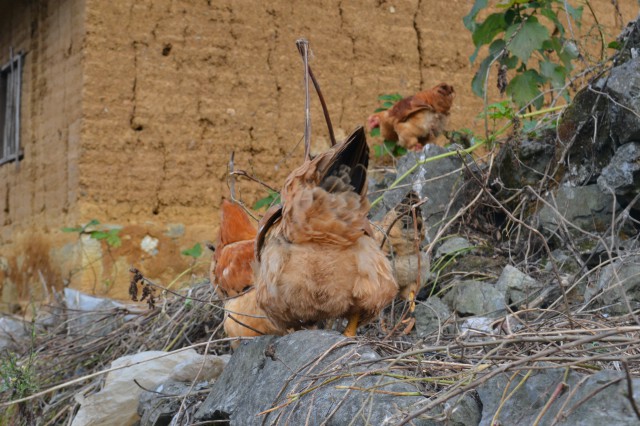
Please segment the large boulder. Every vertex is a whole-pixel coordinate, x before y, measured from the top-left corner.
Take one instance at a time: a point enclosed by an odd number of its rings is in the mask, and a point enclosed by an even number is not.
[[[566,228],[572,235],[579,236],[585,235],[569,224],[574,225],[588,232],[605,232],[611,223],[614,211],[620,207],[614,202],[612,194],[601,191],[597,185],[589,185],[582,187],[561,186],[557,191],[554,197],[546,197],[549,205],[545,204],[533,217],[533,221],[546,237],[565,235],[558,232]]]
[[[608,96],[608,106],[609,120],[611,128],[615,130],[610,135],[616,147],[635,140],[640,140],[640,117],[638,113],[640,110],[640,97],[638,93],[638,87],[640,87],[640,58],[632,58],[627,62],[612,69],[608,77],[602,80],[601,86],[606,89]]]
[[[628,386],[624,372],[614,371],[601,371],[587,378],[571,369],[565,381],[566,367],[531,370],[530,376],[525,378],[526,371],[522,371],[514,379],[512,372],[502,374],[491,379],[477,389],[483,408],[480,426],[503,425],[532,425],[540,415],[539,424],[544,425],[554,424],[559,426],[582,425],[586,426],[607,425],[638,425],[639,421],[631,405],[627,394]],[[640,378],[632,379],[633,398],[640,402]],[[564,382],[571,391],[560,392],[554,400],[552,396]],[[547,403],[550,403],[547,412],[543,411]]]
[[[287,424],[296,425],[359,425],[372,424],[377,425],[396,424],[403,414],[410,411],[414,405],[426,401],[414,385],[396,378],[370,373],[381,370],[388,371],[388,364],[378,361],[379,356],[372,347],[334,332],[306,330],[280,337],[264,336],[243,343],[232,357],[229,364],[196,414],[196,421],[228,420],[231,425]],[[438,424],[427,420],[418,419],[414,424],[427,425]],[[459,424],[478,424],[468,419]]]
[[[597,181],[598,185],[603,192],[614,192],[615,194],[628,202],[637,195],[640,194],[640,143],[636,142],[630,142],[619,147],[608,165],[602,170],[602,174]],[[640,209],[637,204],[633,209]]]
[[[382,200],[372,208],[371,215],[372,219],[376,221],[382,219],[387,212],[395,207],[405,196],[410,190],[414,190],[421,199],[429,199],[420,207],[426,226],[428,236],[433,237],[437,231],[437,225],[442,223],[443,219],[453,216],[462,206],[463,201],[461,197],[456,196],[456,192],[464,182],[462,170],[465,168],[459,155],[453,155],[422,164],[427,159],[450,152],[453,148],[446,149],[429,143],[419,152],[410,152],[398,160],[397,171],[397,176],[402,176],[412,170],[397,188],[385,191]],[[373,202],[379,195],[371,197]]]
[[[598,307],[604,307],[605,311],[612,314],[629,314],[629,307],[632,312],[637,310],[640,305],[640,256],[636,255],[627,257],[615,261],[603,268],[595,285],[588,284],[585,291],[585,301],[589,301]]]

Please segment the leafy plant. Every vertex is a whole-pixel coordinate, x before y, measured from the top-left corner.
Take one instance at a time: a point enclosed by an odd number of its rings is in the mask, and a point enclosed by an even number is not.
[[[388,154],[394,157],[399,157],[406,154],[407,150],[403,147],[399,146],[396,141],[384,140],[382,144],[373,146],[374,154],[377,157],[381,157],[384,155]],[[378,97],[378,100],[382,102],[381,106],[374,111],[376,113],[384,111],[389,109],[397,102],[404,98],[396,92],[395,94],[384,94]],[[370,136],[375,137],[380,136],[380,128],[376,127],[370,131]]]
[[[120,229],[109,229],[102,227],[98,229],[88,229],[97,227],[101,223],[97,220],[93,219],[83,226],[69,227],[63,227],[61,231],[68,233],[77,233],[83,235],[89,235],[91,238],[99,241],[104,240],[111,247],[117,248],[121,246],[122,242],[119,235]]]
[[[29,362],[20,364],[15,354],[9,352],[8,356],[4,357],[0,363],[0,393],[9,392],[12,399],[21,399],[38,391],[38,386],[35,373],[32,362],[32,358],[29,356]]]
[[[575,40],[571,39],[559,17],[559,12],[564,12],[580,28],[583,8],[573,7],[563,0],[503,0],[494,6],[500,11],[490,14],[481,22],[475,20],[482,10],[489,8],[489,0],[476,0],[470,12],[463,20],[465,25],[472,33],[473,44],[477,47],[469,60],[474,63],[482,47],[488,45],[488,54],[482,61],[472,81],[472,88],[475,94],[484,98],[485,90],[485,80],[492,64],[497,63],[500,69],[498,79],[500,91],[505,91],[520,108],[531,103],[539,110],[544,104],[541,88],[547,83],[556,89],[564,87],[566,80],[573,69],[573,60],[579,57],[579,51]],[[515,70],[515,76],[506,84],[506,76],[507,70]],[[555,28],[551,33],[547,27]]]
[[[280,195],[277,191],[268,190],[268,194],[265,198],[260,199],[254,204],[253,209],[258,210],[269,207],[272,205],[280,203]]]
[[[181,251],[181,254],[187,256],[193,257],[195,259],[199,258],[202,255],[203,251],[202,247],[200,243],[196,243],[193,247]]]
[[[384,140],[382,144],[373,146],[374,154],[376,157],[380,157],[386,154],[388,154],[394,157],[399,157],[407,153],[407,149],[399,145],[394,141]]]

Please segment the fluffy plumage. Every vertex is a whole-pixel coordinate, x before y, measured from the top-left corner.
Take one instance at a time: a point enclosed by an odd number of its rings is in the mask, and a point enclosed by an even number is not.
[[[276,334],[277,330],[261,309],[257,306],[255,294],[253,288],[253,272],[252,265],[255,259],[254,245],[257,231],[246,212],[237,204],[224,199],[221,206],[221,217],[220,234],[210,268],[210,278],[219,296],[224,302],[225,313],[224,328],[228,337],[252,337],[264,334]],[[231,347],[236,347],[239,342],[234,342]]]
[[[410,191],[396,207],[388,212],[382,220],[375,228],[375,238],[382,246],[383,251],[387,254],[390,259],[394,275],[399,287],[399,293],[401,297],[413,303],[415,296],[428,277],[429,265],[429,259],[425,252],[420,249],[419,245],[424,235],[423,220],[419,206],[415,206],[421,201],[415,192]]]
[[[389,262],[372,237],[367,215],[369,206],[366,196],[366,173],[369,153],[363,128],[358,128],[349,138],[326,152],[306,161],[289,175],[281,192],[282,206],[272,208],[261,221],[256,247],[259,264],[256,270],[256,294],[258,304],[278,328],[284,330],[308,327],[320,321],[348,317],[351,322],[344,334],[354,335],[358,319],[368,320],[376,316],[396,296],[397,288]]]
[[[254,244],[257,231],[246,212],[237,204],[225,199],[222,203],[221,208],[220,234],[211,265],[210,272],[210,278],[220,298],[234,296],[242,292],[253,284],[253,278],[252,263],[254,259]]]

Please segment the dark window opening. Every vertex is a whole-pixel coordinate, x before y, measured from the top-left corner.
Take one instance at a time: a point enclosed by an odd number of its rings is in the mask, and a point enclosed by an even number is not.
[[[11,52],[10,58],[9,62],[0,67],[0,165],[9,162],[19,160],[22,156],[22,152],[20,148],[20,110],[23,56],[21,52],[16,55]]]

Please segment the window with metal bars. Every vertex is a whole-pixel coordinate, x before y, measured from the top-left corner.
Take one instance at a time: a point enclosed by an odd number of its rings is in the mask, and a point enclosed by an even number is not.
[[[21,53],[14,55],[12,51],[9,62],[0,67],[0,165],[13,161],[17,161],[22,157],[22,153],[20,145],[20,113],[21,85],[23,58]]]

